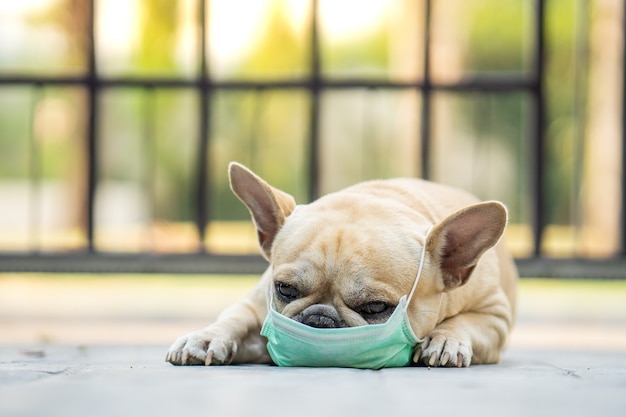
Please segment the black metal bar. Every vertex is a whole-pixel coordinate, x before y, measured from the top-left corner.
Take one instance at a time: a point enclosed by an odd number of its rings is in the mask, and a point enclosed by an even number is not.
[[[529,154],[532,158],[529,162],[530,171],[531,208],[532,216],[531,223],[533,234],[533,254],[536,258],[541,256],[541,244],[546,223],[545,206],[544,198],[545,194],[545,171],[544,167],[545,149],[545,96],[544,75],[545,33],[545,7],[544,0],[537,0],[535,4],[535,37],[533,70],[534,84],[531,90],[533,104],[534,128],[531,139],[531,150]]]
[[[427,180],[430,176],[431,170],[430,158],[431,128],[431,93],[432,87],[430,73],[430,63],[431,59],[430,54],[431,46],[431,17],[432,7],[431,0],[426,0],[424,4],[424,49],[423,72],[423,82],[421,88],[421,103],[420,126],[420,139],[421,177]]]
[[[622,165],[621,180],[621,194],[620,235],[619,249],[618,253],[623,257],[626,257],[626,69],[624,68],[626,65],[626,6],[623,6],[622,29],[622,85],[622,129],[621,136],[622,148],[621,161]]]
[[[545,258],[516,259],[516,264],[521,277],[538,278],[588,279],[622,279],[626,278],[626,258],[622,257],[615,257],[613,258],[598,259],[580,258],[567,258],[553,259]]]
[[[86,228],[87,248],[89,252],[94,252],[95,248],[94,242],[95,236],[95,195],[97,183],[98,161],[97,162],[98,125],[98,99],[99,87],[98,82],[95,43],[95,0],[91,0],[88,13],[88,21],[87,27],[89,32],[86,34],[88,41],[87,45],[88,69],[85,83],[87,87],[87,107],[88,111],[87,122],[87,153],[86,157],[87,161],[86,219]]]
[[[209,73],[206,50],[207,48],[207,0],[199,0],[200,28],[200,62],[198,82],[200,87],[198,92],[199,98],[199,112],[198,153],[196,163],[196,205],[195,222],[199,240],[199,244],[198,248],[200,252],[206,252],[205,241],[205,235],[206,225],[210,217],[208,199],[209,173],[207,156],[210,127],[211,107]]]
[[[0,271],[5,272],[105,273],[164,273],[195,274],[261,274],[267,267],[267,261],[259,255],[172,254],[145,254],[69,252],[52,253],[45,252],[34,255],[18,253],[0,253]],[[541,258],[519,259],[516,262],[521,277],[545,278],[580,279],[598,278],[603,279],[624,279],[626,268],[626,258],[622,257],[604,259],[591,259],[577,258],[549,259]]]
[[[43,252],[36,255],[5,253],[0,253],[0,272],[41,272],[64,273],[145,273],[222,274],[261,274],[267,267],[267,261],[259,255],[219,255],[195,253],[191,254],[140,254],[93,252],[62,252],[56,253]]]
[[[310,23],[311,37],[311,69],[310,80],[308,83],[311,101],[310,106],[309,149],[309,156],[308,160],[309,166],[309,201],[313,201],[320,196],[319,136],[320,114],[321,108],[320,98],[322,82],[320,49],[319,38],[319,25],[318,18],[319,6],[317,0],[312,0],[311,5],[311,19]]]
[[[356,89],[365,88],[388,89],[410,89],[450,91],[498,91],[507,92],[532,89],[535,85],[534,78],[530,78],[525,75],[514,75],[486,77],[485,76],[467,77],[453,83],[442,82],[438,83],[431,80],[428,72],[428,81],[394,81],[377,79],[357,78],[326,79],[322,77],[319,67],[320,58],[316,58],[317,64],[311,67],[317,67],[317,76],[310,79],[272,80],[223,80],[171,78],[134,78],[130,77],[110,78],[68,77],[0,76],[0,85],[25,85],[80,86],[93,83],[102,88],[128,88],[132,87],[143,88],[199,88],[206,86],[213,90],[248,90],[263,89],[267,90],[278,89],[297,89],[310,90],[315,82],[319,88],[334,89]]]

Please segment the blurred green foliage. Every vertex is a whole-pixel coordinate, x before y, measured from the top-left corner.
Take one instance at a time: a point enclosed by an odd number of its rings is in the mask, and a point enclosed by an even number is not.
[[[139,34],[138,49],[134,59],[135,63],[134,67],[138,74],[143,74],[156,70],[167,72],[173,72],[176,68],[175,58],[172,52],[175,48],[176,34],[178,29],[176,12],[180,6],[180,0],[152,0],[142,1],[139,25],[140,29]]]
[[[290,23],[289,18],[284,7],[284,1],[272,0],[268,4],[269,10],[267,20],[262,31],[257,39],[251,39],[252,48],[242,62],[240,66],[233,71],[233,78],[267,78],[274,79],[282,77],[306,76],[309,72],[310,66],[310,46],[309,32],[305,30],[306,36],[302,37]]]
[[[576,147],[581,145],[575,132],[583,129],[581,115],[576,113],[574,106],[576,94],[580,94],[586,85],[577,85],[577,76],[584,82],[586,78],[586,62],[576,62],[576,48],[587,48],[588,44],[577,45],[587,39],[586,27],[577,28],[579,12],[586,16],[587,10],[575,10],[586,2],[557,1],[546,3],[546,44],[545,48],[546,132],[545,163],[547,167],[546,204],[546,217],[548,222],[554,224],[570,224],[575,222],[572,201],[578,201],[580,184],[575,183],[579,178],[582,161],[576,161]],[[465,66],[468,73],[489,74],[513,72],[529,73],[533,64],[532,48],[533,36],[530,32],[533,26],[531,2],[508,0],[499,2],[487,1],[465,2],[470,30],[465,53]],[[519,152],[519,145],[515,143],[516,133],[526,130],[526,135],[533,133],[529,129],[529,114],[524,110],[529,105],[528,100],[506,99],[506,95],[501,95],[495,106],[490,100],[476,99],[460,111],[467,116],[467,123],[476,130],[476,137],[500,141],[506,145],[511,153]],[[519,188],[506,198],[511,200],[524,199],[528,189],[522,180]],[[515,170],[522,179],[528,176],[528,162],[521,158]],[[577,38],[577,29],[582,30],[582,39]],[[471,117],[476,114],[489,115],[489,117]]]

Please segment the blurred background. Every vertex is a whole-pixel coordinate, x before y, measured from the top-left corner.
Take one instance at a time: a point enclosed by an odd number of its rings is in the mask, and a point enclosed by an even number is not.
[[[76,342],[121,340],[163,342],[205,323],[254,285],[255,277],[149,275],[61,275],[48,272],[131,272],[144,267],[153,272],[175,271],[188,263],[198,263],[197,272],[215,271],[211,263],[227,260],[229,272],[244,272],[245,256],[259,254],[255,234],[247,212],[227,187],[227,163],[239,160],[302,203],[362,180],[402,176],[422,177],[464,188],[484,199],[500,199],[510,208],[510,223],[505,237],[522,267],[552,259],[547,268],[521,269],[523,274],[625,278],[624,151],[624,2],[615,0],[22,0],[0,2],[0,273],[0,343],[30,340]],[[517,341],[553,340],[626,348],[624,282],[563,283],[527,280],[523,283]],[[561,323],[560,332],[536,326],[549,316]],[[535,325],[524,337],[524,317]],[[609,275],[601,267],[617,262]]]
[[[0,4],[0,251],[7,253],[77,251],[139,253],[258,253],[247,211],[228,191],[227,162],[237,159],[302,202],[362,180],[401,176],[424,177],[469,189],[483,199],[499,199],[508,205],[511,217],[507,238],[517,257],[607,258],[622,254],[622,154],[623,2],[616,0],[564,0],[542,1],[498,0],[340,0],[94,0],[25,0]]]

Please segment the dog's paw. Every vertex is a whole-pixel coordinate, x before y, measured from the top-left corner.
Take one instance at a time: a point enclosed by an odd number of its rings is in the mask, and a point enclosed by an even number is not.
[[[165,360],[170,363],[176,365],[223,365],[230,364],[236,355],[237,349],[237,343],[229,337],[219,336],[208,330],[202,330],[200,331],[192,332],[177,339],[168,350]]]
[[[473,352],[470,342],[462,342],[455,338],[440,333],[438,334],[434,333],[430,336],[425,338],[423,342],[418,348],[413,358],[414,363],[431,367],[469,367]]]

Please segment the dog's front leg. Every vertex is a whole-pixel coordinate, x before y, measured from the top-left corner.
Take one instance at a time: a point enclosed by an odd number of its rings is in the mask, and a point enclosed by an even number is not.
[[[221,313],[215,323],[201,330],[189,333],[177,339],[169,349],[165,360],[175,365],[218,365],[234,363],[272,363],[266,348],[266,341],[260,334],[261,327],[267,312],[268,279],[265,274],[255,288],[242,300]]]
[[[419,347],[414,357],[414,362],[428,366],[466,367],[473,363],[497,363],[500,358],[501,351],[506,340],[510,325],[510,319],[505,315],[494,314],[490,312],[464,312],[443,321],[435,328]]]

